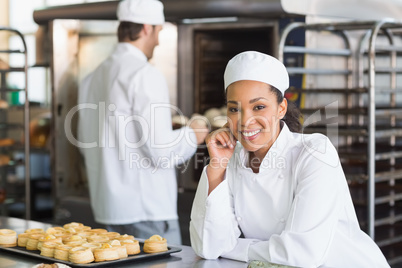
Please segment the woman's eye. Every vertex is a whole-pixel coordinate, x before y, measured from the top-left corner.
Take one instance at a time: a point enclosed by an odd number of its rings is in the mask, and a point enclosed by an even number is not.
[[[228,108],[229,112],[234,113],[238,111],[238,109],[236,108],[229,108],[229,110]]]
[[[263,105],[258,105],[257,107],[256,105],[254,109],[256,110],[260,110],[265,108],[265,106]]]

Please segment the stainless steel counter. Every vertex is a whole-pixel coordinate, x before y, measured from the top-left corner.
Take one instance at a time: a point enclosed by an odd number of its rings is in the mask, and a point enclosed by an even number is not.
[[[190,246],[177,246],[183,249],[180,253],[172,253],[169,257],[165,257],[153,260],[134,261],[132,262],[119,265],[119,268],[132,267],[162,268],[169,267],[173,268],[190,267],[221,268],[246,268],[249,264],[226,259],[210,260],[205,260],[197,256]],[[17,254],[0,249],[0,268],[30,268],[34,265],[45,262],[43,260]],[[0,229],[11,229],[17,232],[18,234],[23,232],[27,229],[34,228],[39,228],[46,229],[52,225],[34,221],[29,221],[21,219],[0,216]]]

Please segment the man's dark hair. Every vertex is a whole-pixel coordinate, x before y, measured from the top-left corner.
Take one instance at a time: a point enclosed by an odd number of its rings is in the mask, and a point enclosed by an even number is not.
[[[138,39],[139,38],[139,34],[141,31],[144,25],[125,21],[121,21],[119,25],[118,30],[118,41],[121,42],[125,42],[134,41]]]

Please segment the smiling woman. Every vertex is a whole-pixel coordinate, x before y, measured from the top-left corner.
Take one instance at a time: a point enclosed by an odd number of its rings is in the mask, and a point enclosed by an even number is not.
[[[203,258],[212,259],[223,257],[246,262],[256,260],[299,267],[389,267],[381,251],[369,236],[360,230],[346,180],[336,150],[327,137],[320,134],[303,135],[290,130],[285,119],[288,109],[288,102],[283,96],[285,91],[289,86],[289,77],[286,69],[281,62],[268,55],[252,51],[239,54],[229,61],[224,76],[228,108],[228,125],[210,134],[207,138],[208,151],[211,158],[209,165],[204,168],[193,204],[190,226],[191,244],[196,253]]]

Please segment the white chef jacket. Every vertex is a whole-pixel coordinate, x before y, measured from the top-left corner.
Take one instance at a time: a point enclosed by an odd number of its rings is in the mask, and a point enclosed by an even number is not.
[[[177,185],[175,166],[182,163],[194,154],[197,146],[194,131],[187,127],[172,131],[171,109],[163,107],[169,104],[169,94],[166,82],[162,74],[148,62],[142,51],[128,43],[118,43],[113,53],[92,73],[83,80],[79,88],[78,106],[79,117],[78,138],[80,149],[84,157],[88,177],[91,203],[96,221],[103,224],[129,224],[141,221],[177,220]]]
[[[248,154],[238,142],[226,170],[225,179],[208,195],[208,180],[205,167],[200,180],[191,212],[190,233],[192,247],[199,256],[208,259],[213,259],[220,256],[241,261],[259,260],[299,267],[337,267],[341,268],[390,267],[379,248],[367,234],[360,230],[345,176],[335,149],[327,137],[320,134],[304,135],[290,132],[286,124],[282,122],[283,127],[277,139],[264,158],[257,175],[247,165]],[[242,232],[245,238],[239,238]]]

